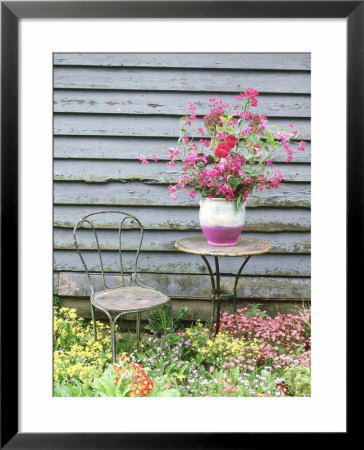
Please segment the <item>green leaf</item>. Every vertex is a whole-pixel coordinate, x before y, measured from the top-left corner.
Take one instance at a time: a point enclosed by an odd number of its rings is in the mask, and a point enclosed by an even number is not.
[[[179,391],[176,389],[171,389],[169,390],[159,391],[155,393],[152,394],[154,395],[150,395],[148,396],[159,397],[179,397],[181,396]]]
[[[235,178],[235,177],[231,179],[230,182],[231,187],[234,189],[243,182],[242,181],[242,180],[238,178]]]

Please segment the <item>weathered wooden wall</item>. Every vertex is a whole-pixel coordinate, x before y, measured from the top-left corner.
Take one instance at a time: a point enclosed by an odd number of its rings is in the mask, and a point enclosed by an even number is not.
[[[188,235],[199,233],[198,212],[198,199],[192,200],[189,196],[180,194],[178,202],[169,201],[167,185],[176,179],[179,168],[166,166],[167,155],[157,163],[139,164],[136,157],[161,144],[175,145],[179,127],[178,118],[185,113],[188,100],[194,102],[201,116],[208,111],[208,100],[213,94],[229,102],[246,87],[253,87],[260,91],[258,112],[267,112],[270,124],[285,126],[293,122],[308,142],[305,152],[299,152],[291,163],[287,165],[284,151],[276,155],[275,162],[284,175],[284,182],[278,190],[260,192],[249,199],[245,235],[267,239],[273,246],[271,254],[253,257],[246,267],[239,294],[240,298],[289,303],[310,299],[310,54],[54,54],[54,248],[55,289],[61,297],[86,297],[89,292],[80,261],[73,247],[72,228],[77,220],[88,213],[110,209],[127,211],[141,219],[146,229],[145,241],[139,265],[144,279],[172,296],[186,298],[209,296],[210,287],[206,269],[200,257],[178,253],[174,247],[175,240]],[[113,216],[101,223],[105,263],[110,271],[116,270],[116,256],[117,240],[111,230],[116,226]],[[85,230],[81,240],[92,269],[96,269],[97,256],[91,234]],[[238,260],[227,259],[222,262],[222,271],[227,274],[226,283],[231,284],[231,274],[237,270]],[[126,242],[125,263],[129,265],[134,247],[135,230],[129,230]]]

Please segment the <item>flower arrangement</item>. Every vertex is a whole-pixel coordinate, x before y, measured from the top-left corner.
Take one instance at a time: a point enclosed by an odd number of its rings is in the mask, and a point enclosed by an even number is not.
[[[291,161],[293,154],[292,145],[296,145],[296,151],[304,151],[306,142],[302,141],[298,142],[298,132],[291,123],[288,130],[275,127],[269,128],[267,114],[259,114],[250,110],[258,105],[258,91],[252,88],[248,88],[236,97],[233,105],[225,103],[214,96],[209,99],[210,111],[203,118],[203,127],[197,127],[198,138],[188,136],[187,127],[191,126],[193,121],[197,121],[196,107],[192,102],[188,103],[187,112],[180,120],[180,135],[176,148],[168,148],[170,158],[166,165],[173,166],[181,162],[183,173],[174,185],[169,185],[171,199],[176,200],[177,189],[187,190],[189,195],[194,199],[198,192],[204,198],[224,198],[231,202],[245,202],[250,194],[255,190],[274,189],[278,188],[283,178],[281,171],[275,169],[272,160],[274,154],[278,148],[283,148],[287,155],[287,162]],[[138,158],[144,165],[149,160],[141,154]],[[153,152],[151,159],[158,162],[158,156]]]

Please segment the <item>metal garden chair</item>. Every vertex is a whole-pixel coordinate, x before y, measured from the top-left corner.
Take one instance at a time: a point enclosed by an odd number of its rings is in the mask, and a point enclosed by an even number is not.
[[[132,313],[136,313],[136,330],[137,340],[140,341],[140,331],[141,313],[144,311],[151,311],[166,306],[170,307],[170,313],[173,327],[172,307],[171,302],[168,296],[150,287],[144,285],[138,280],[137,269],[138,259],[142,244],[144,230],[140,221],[135,217],[125,212],[115,211],[104,211],[90,214],[89,214],[80,219],[74,227],[73,234],[75,246],[85,269],[91,286],[91,296],[90,296],[93,325],[94,339],[97,340],[97,333],[95,319],[95,307],[105,313],[109,319],[111,330],[111,336],[112,358],[114,363],[116,358],[115,337],[115,326],[116,322],[121,316]],[[120,215],[118,222],[119,247],[118,245],[121,281],[116,287],[109,287],[106,282],[104,266],[102,254],[98,236],[97,219],[99,219],[104,215],[115,215]],[[77,241],[77,232],[81,229],[88,229],[93,231],[100,263],[103,285],[103,289],[97,291],[79,245],[80,239]],[[129,285],[126,285],[124,274],[123,265],[121,243],[122,232],[125,228],[125,221],[128,221],[135,227],[140,229],[140,237],[130,275],[130,280]],[[93,270],[92,273],[101,273]]]

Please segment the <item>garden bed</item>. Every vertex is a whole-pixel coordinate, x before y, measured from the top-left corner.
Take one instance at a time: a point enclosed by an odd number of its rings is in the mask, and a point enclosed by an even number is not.
[[[110,331],[108,325],[97,320],[98,342],[93,341],[92,323],[77,317],[75,310],[59,306],[54,308],[54,396],[153,396],[194,397],[217,396],[251,397],[310,396],[311,354],[310,309],[301,309],[298,315],[278,313],[274,318],[252,305],[238,311],[239,334],[237,334],[233,314],[222,313],[220,332],[215,336],[209,334],[209,324],[198,321],[187,327],[178,319],[172,332],[168,316],[155,314],[149,322],[149,329],[143,332],[141,342],[137,342],[133,333],[118,331],[117,353],[118,357],[116,364],[111,363]]]

